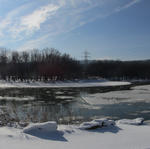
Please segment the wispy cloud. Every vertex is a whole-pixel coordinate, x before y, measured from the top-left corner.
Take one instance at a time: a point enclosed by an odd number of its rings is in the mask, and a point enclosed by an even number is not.
[[[65,32],[68,32],[86,24],[93,21],[97,19],[104,18],[115,13],[117,13],[122,10],[126,9],[140,2],[142,0],[127,0],[126,2],[123,0],[117,1],[119,0],[47,0],[45,1],[39,0],[35,3],[30,3],[30,0],[26,0],[25,3],[20,6],[14,7],[14,9],[6,14],[6,15],[1,17],[0,22],[1,20],[0,27],[0,41],[3,38],[15,41],[21,40],[20,46],[17,48],[22,48],[24,45],[24,48],[33,48],[41,45],[46,43],[45,40],[48,41],[48,39],[54,36],[59,35]]]
[[[40,45],[44,45],[49,41],[45,40],[49,37],[48,33],[47,35],[44,35],[35,39],[30,40],[21,45],[17,50],[22,51],[34,49],[39,48],[42,46]],[[45,48],[44,46],[43,48]]]
[[[14,28],[13,26],[18,23],[19,20],[21,15],[23,15],[28,9],[29,8],[32,6],[32,3],[29,3],[22,5],[10,11],[3,16],[1,16],[0,23],[0,37],[4,38],[4,36],[5,38],[8,33],[10,39],[11,38],[14,36],[12,30]],[[18,27],[19,26],[16,26],[16,30]]]
[[[118,12],[124,9],[126,9],[142,1],[140,0],[134,0],[130,1],[129,3],[127,3],[124,5],[117,8],[116,9],[115,11]]]

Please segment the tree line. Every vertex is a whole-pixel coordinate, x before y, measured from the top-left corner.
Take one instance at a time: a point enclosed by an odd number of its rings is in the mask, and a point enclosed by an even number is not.
[[[0,75],[1,79],[8,80],[21,80],[19,81],[28,80],[37,80],[41,81],[56,80],[73,79],[78,77],[81,71],[81,67],[80,62],[72,58],[67,54],[62,54],[57,50],[52,48],[48,48],[41,50],[35,49],[31,51],[25,51],[21,52],[15,51],[10,51],[4,48],[0,50]]]
[[[36,49],[29,51],[24,51],[20,52],[16,51],[11,51],[1,47],[0,52],[0,79],[11,81],[10,80],[30,81],[28,80],[39,81],[44,81],[67,80],[72,80],[79,79],[92,78],[99,77],[114,80],[119,80],[142,79],[150,79],[150,60],[136,61],[129,61],[109,60],[100,60],[98,61],[94,60],[87,62],[77,60],[69,55],[67,54],[62,54],[57,50],[53,48],[47,48],[40,50]]]
[[[107,78],[113,80],[123,80],[140,79],[150,79],[150,60],[146,60],[132,61],[128,61],[110,60],[105,60],[101,61],[93,61],[90,63],[89,64],[87,68],[87,72],[88,76],[97,76]]]

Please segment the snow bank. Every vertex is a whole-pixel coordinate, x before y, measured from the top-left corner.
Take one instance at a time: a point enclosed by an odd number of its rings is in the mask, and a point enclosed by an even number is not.
[[[99,80],[91,80],[93,81],[89,80],[83,81],[82,80],[76,81],[55,81],[54,83],[50,82],[46,83],[37,81],[35,82],[24,83],[22,82],[10,82],[2,80],[0,80],[0,88],[42,88],[46,87],[51,88],[65,88],[72,87],[70,88],[85,87],[98,87],[115,86],[119,86],[128,85],[132,84],[128,82],[115,81]]]
[[[40,123],[31,124],[23,129],[24,134],[25,133],[30,133],[28,134],[35,132],[35,131],[48,132],[53,132],[57,130],[57,123],[53,121],[48,121],[50,122]]]
[[[150,140],[149,142],[150,134],[150,126],[148,125],[137,126],[131,125],[116,124],[116,126],[112,127],[103,127],[99,129],[95,129],[94,131],[84,131],[80,129],[75,125],[60,125],[59,124],[58,129],[56,127],[57,126],[55,122],[48,122],[49,124],[45,123],[39,124],[34,124],[34,127],[29,126],[33,129],[29,129],[31,130],[38,131],[39,135],[32,135],[25,133],[23,133],[21,129],[17,129],[12,127],[0,127],[0,148],[3,149],[58,149],[84,149],[82,148],[89,149],[93,148],[96,149],[100,149],[98,148],[107,149],[146,149],[150,148]],[[48,127],[52,128],[52,125],[55,125],[55,130],[57,129],[57,131],[50,132],[48,138],[44,135],[47,131]],[[102,122],[109,122],[112,120],[104,119],[96,119],[92,121],[96,123],[102,124]],[[43,135],[40,135],[42,129],[45,129]],[[136,119],[139,120],[141,119]],[[62,133],[59,132],[64,132]]]
[[[78,127],[81,129],[86,129],[84,130],[88,129],[86,130],[90,129],[94,129],[99,127],[103,127],[114,126],[115,125],[115,121],[113,120],[108,120],[107,118],[104,118],[100,119],[96,119],[90,122],[84,122]]]
[[[139,125],[143,124],[144,120],[144,118],[138,118],[134,119],[122,119],[117,121],[117,124],[122,124],[135,125]]]

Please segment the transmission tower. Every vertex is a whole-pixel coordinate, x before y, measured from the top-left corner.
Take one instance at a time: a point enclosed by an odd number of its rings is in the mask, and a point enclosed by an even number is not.
[[[88,61],[90,57],[90,53],[89,52],[85,50],[84,53],[84,64],[87,65],[88,63]]]
[[[84,67],[83,74],[84,78],[87,78],[87,70],[88,62],[90,57],[90,53],[89,52],[85,50],[84,53],[84,57],[83,55],[84,59]]]

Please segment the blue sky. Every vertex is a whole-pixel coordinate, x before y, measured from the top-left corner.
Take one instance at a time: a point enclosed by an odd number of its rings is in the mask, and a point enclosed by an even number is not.
[[[5,47],[13,50],[14,49],[21,51],[36,48],[42,49],[43,48],[50,47],[58,49],[62,53],[66,52],[78,59],[82,59],[83,53],[86,49],[90,53],[91,59],[118,59],[122,60],[141,59],[150,59],[150,0],[12,0],[0,0],[0,47]]]

